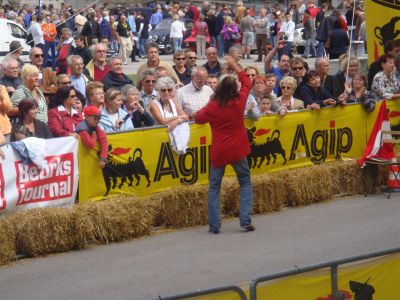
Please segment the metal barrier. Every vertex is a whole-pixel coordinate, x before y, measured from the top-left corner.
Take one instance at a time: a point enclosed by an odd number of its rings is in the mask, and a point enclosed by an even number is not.
[[[174,300],[187,299],[193,297],[208,295],[224,292],[232,291],[238,294],[241,300],[247,300],[247,298],[243,290],[237,286],[223,286],[225,287],[220,287],[202,290],[187,293],[183,293],[178,295],[167,297],[163,297],[159,296],[158,300]]]
[[[327,262],[295,269],[296,270],[287,271],[259,277],[255,279],[253,279],[250,285],[250,300],[257,300],[257,286],[259,283],[281,278],[307,272],[313,271],[319,269],[330,268],[331,276],[331,289],[333,300],[338,300],[338,278],[337,274],[338,266],[340,265],[354,262],[364,260],[395,253],[400,253],[400,247],[396,248],[360,255],[342,259]]]

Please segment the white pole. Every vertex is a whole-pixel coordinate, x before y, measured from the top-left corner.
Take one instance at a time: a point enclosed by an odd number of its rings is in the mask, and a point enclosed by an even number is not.
[[[352,22],[350,34],[350,44],[348,52],[347,70],[346,73],[346,81],[348,76],[349,71],[349,67],[351,54],[352,44],[352,40],[354,28],[354,24],[355,8],[355,2],[353,2]]]

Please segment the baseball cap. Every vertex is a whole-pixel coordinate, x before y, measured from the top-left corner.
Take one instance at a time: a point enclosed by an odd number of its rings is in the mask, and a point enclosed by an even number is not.
[[[85,116],[95,115],[99,115],[101,114],[99,108],[95,106],[88,106],[86,107],[85,107],[83,111]]]

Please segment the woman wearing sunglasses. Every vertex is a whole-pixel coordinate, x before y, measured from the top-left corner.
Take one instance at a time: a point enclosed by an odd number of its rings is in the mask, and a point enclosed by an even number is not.
[[[280,116],[284,116],[289,111],[301,109],[304,109],[304,101],[294,98],[294,93],[297,87],[297,82],[295,78],[290,76],[284,76],[280,82],[280,86],[282,91],[282,96],[278,97],[276,101],[276,107],[273,111],[278,113]]]
[[[164,125],[168,125],[168,130],[171,131],[178,125],[189,120],[189,118],[183,111],[180,105],[175,100],[175,82],[171,78],[167,77],[162,77],[157,80],[156,88],[160,96],[160,98],[150,103],[150,111],[155,120],[156,124]]]
[[[77,94],[75,88],[72,86],[66,86],[58,89],[56,93],[57,107],[49,110],[48,117],[48,125],[52,133],[55,137],[59,137],[72,136],[77,137],[77,134],[75,132],[78,125],[83,119],[81,113],[74,109],[77,101]]]

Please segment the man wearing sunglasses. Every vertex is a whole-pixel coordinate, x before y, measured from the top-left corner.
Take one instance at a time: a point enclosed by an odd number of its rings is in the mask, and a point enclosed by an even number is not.
[[[156,80],[155,72],[149,69],[140,74],[138,87],[141,91],[140,95],[144,104],[144,109],[148,109],[149,105],[153,100],[158,98],[158,93],[155,88]]]
[[[43,68],[44,57],[43,50],[38,47],[33,47],[30,51],[29,59],[31,64],[36,66],[39,70],[39,77],[40,85],[39,87],[45,96],[53,95],[56,91],[56,86],[57,80],[55,72],[50,68]]]

